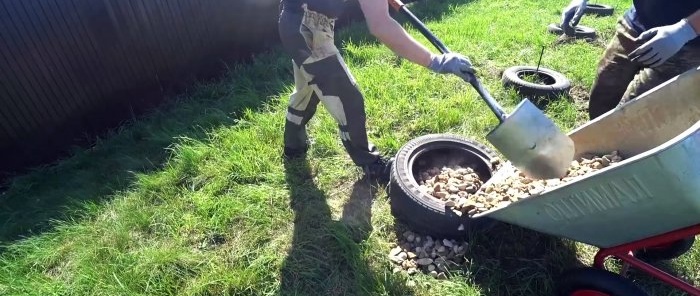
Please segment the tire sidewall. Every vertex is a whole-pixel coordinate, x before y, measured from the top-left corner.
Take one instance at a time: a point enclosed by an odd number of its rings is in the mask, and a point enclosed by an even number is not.
[[[393,215],[415,231],[431,235],[438,235],[451,238],[462,237],[469,232],[478,229],[490,227],[494,221],[489,218],[470,218],[465,215],[459,216],[445,206],[445,202],[439,200],[422,192],[413,174],[413,164],[417,157],[431,150],[449,147],[456,147],[467,150],[476,155],[487,168],[487,176],[479,176],[488,178],[492,172],[490,164],[492,158],[496,157],[494,152],[482,144],[464,137],[450,134],[431,134],[418,137],[406,143],[397,153],[391,169],[390,180],[390,201]],[[463,230],[458,230],[460,224],[464,226]]]
[[[522,95],[542,96],[550,98],[568,93],[571,86],[570,80],[563,74],[548,68],[529,66],[514,66],[505,70],[502,75],[502,82],[505,87],[513,87]],[[545,85],[533,83],[524,80],[517,75],[524,71],[529,71],[538,73],[549,77],[554,80],[554,83],[550,85]]]
[[[579,38],[593,38],[597,37],[597,34],[595,29],[593,28],[581,25],[577,25],[575,28],[576,32],[575,31],[574,37]],[[548,31],[551,33],[555,34],[560,35],[564,33],[562,28],[561,28],[560,24],[553,23],[548,26]]]
[[[609,294],[611,296],[649,296],[643,290],[628,279],[623,277],[618,274],[605,270],[592,267],[583,267],[570,270],[561,275],[557,283],[556,291],[556,295],[561,296],[571,296],[575,291],[586,290],[593,290]]]
[[[614,9],[612,6],[604,4],[587,4],[587,5],[584,12],[588,14],[592,14],[602,16],[609,16],[613,14],[614,13]]]
[[[646,250],[640,250],[634,255],[641,260],[649,262],[668,260],[671,260],[679,257],[691,250],[693,245],[695,241],[695,236],[675,241],[672,244],[665,248],[660,249],[654,248],[650,248]]]

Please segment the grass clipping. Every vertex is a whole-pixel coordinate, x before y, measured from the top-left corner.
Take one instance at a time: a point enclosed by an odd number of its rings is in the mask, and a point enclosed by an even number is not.
[[[520,200],[536,196],[548,189],[582,178],[591,173],[620,162],[622,158],[616,150],[608,154],[594,155],[587,155],[574,160],[564,177],[545,180],[534,180],[527,177],[510,163],[502,163],[497,158],[493,163],[496,168],[493,175],[492,179],[485,183],[479,177],[472,168],[452,167],[432,168],[419,174],[420,178],[419,182],[421,190],[426,194],[445,202],[458,216],[466,215],[471,216],[494,209],[506,207]]]

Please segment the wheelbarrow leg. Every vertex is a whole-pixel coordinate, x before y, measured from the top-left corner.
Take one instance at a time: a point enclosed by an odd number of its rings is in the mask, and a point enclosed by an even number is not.
[[[623,261],[620,270],[619,275],[626,278],[628,277],[630,266],[630,264],[625,261]],[[616,254],[610,254],[602,258],[603,262],[599,264],[597,263],[594,264],[594,267],[605,270],[607,269],[604,266],[605,257],[617,257]],[[596,258],[602,252],[607,249],[602,249],[596,254]],[[630,256],[634,256],[634,254],[631,250],[626,253]]]
[[[652,265],[633,256],[633,251],[668,243],[690,237],[700,234],[700,224],[689,227],[626,244],[614,247],[600,249],[595,256],[594,261],[594,267],[605,270],[604,264],[607,258],[612,256],[622,260],[623,264],[622,276],[624,276],[630,266],[631,267],[638,269],[664,282],[693,296],[700,296],[700,289],[691,285],[684,281],[667,273]]]
[[[626,277],[628,276],[630,266],[629,263],[623,261],[620,273],[621,276]],[[628,255],[633,256],[633,252],[629,251],[631,252],[628,252]]]

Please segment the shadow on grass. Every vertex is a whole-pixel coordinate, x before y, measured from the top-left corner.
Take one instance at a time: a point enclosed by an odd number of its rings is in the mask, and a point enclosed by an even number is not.
[[[79,219],[84,214],[86,205],[99,204],[109,201],[115,193],[128,189],[134,182],[136,174],[145,174],[162,169],[169,157],[168,149],[181,138],[206,141],[206,131],[223,126],[237,125],[237,119],[244,110],[248,109],[254,112],[266,104],[269,97],[280,94],[285,86],[293,81],[289,60],[286,55],[277,50],[261,55],[252,63],[231,70],[227,78],[195,89],[193,93],[186,92],[181,96],[189,98],[182,102],[170,103],[153,111],[150,117],[119,127],[114,133],[106,135],[107,141],[98,140],[93,148],[77,150],[76,154],[56,164],[36,169],[31,173],[9,179],[6,184],[0,184],[0,247],[19,239],[41,233],[53,228],[51,221]],[[427,20],[440,18],[449,5],[462,5],[465,1],[454,0],[432,1],[418,1],[413,7],[417,15]],[[338,41],[349,38],[362,38],[366,40],[373,40],[363,23],[354,23],[364,30],[351,30],[338,36]]]
[[[553,281],[558,275],[565,270],[579,265],[574,245],[555,237],[498,222],[494,227],[485,232],[475,232],[468,238],[463,239],[469,244],[468,250],[461,261],[454,261],[458,263],[448,268],[453,277],[462,277],[468,281],[468,285],[478,286],[485,296],[528,295],[535,296],[552,295]],[[401,223],[397,223],[394,230],[396,237],[402,237],[405,231],[411,230]],[[432,237],[441,241],[442,237]]]
[[[490,295],[553,295],[553,280],[566,269],[580,266],[575,247],[572,243],[559,238],[503,223],[497,223],[495,227],[486,233],[476,233],[470,251],[466,256],[472,264],[470,271],[474,282]]]
[[[169,149],[181,139],[191,139],[207,143],[207,132],[218,128],[234,126],[246,110],[259,111],[273,96],[281,94],[292,79],[291,66],[288,59],[280,53],[274,51],[258,56],[255,64],[235,65],[230,68],[225,78],[203,84],[162,106],[137,121],[125,124],[107,136],[108,140],[98,140],[94,147],[78,151],[76,154],[53,165],[37,169],[31,173],[11,179],[6,185],[6,189],[0,191],[0,248],[17,240],[53,229],[53,221],[79,219],[83,216],[93,214],[85,208],[111,201],[114,195],[133,186],[136,174],[146,174],[163,169],[170,156]]]
[[[368,264],[364,258],[361,243],[366,240],[371,230],[371,205],[377,190],[363,178],[355,183],[350,197],[343,209],[341,221],[336,221],[331,218],[331,211],[326,201],[326,194],[314,185],[311,169],[307,160],[296,160],[285,163],[286,179],[290,192],[290,206],[295,213],[292,244],[281,270],[281,290],[279,295],[369,295],[377,288],[388,291],[392,295],[413,295],[409,288],[403,285],[403,281],[391,275],[378,275]]]
[[[646,292],[650,295],[662,295],[675,296],[688,295],[688,294],[678,289],[672,287],[668,284],[657,279],[649,274],[633,268],[630,268],[628,274],[628,278],[632,279],[638,285]],[[674,265],[672,261],[658,261],[650,263],[655,267],[667,273],[672,276],[679,278],[686,281],[692,285],[698,286],[697,280],[688,279],[688,276],[684,273],[679,271]]]
[[[483,291],[483,295],[494,296],[506,296],[515,295],[530,296],[555,295],[557,280],[561,274],[571,269],[590,266],[582,263],[578,258],[574,242],[512,225],[498,222],[495,227],[485,232],[474,233],[466,240],[470,245],[469,250],[464,257],[465,263],[450,267],[450,272],[465,277],[470,284],[476,285]],[[630,278],[650,295],[684,295],[679,291],[643,272],[631,269],[629,274]],[[670,263],[661,261],[654,265],[676,277],[683,277]],[[401,237],[405,231],[411,230],[398,222],[395,228],[396,237]],[[610,259],[619,268],[619,261]]]

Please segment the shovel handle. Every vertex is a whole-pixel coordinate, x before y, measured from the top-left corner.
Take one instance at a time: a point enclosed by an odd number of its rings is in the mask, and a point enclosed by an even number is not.
[[[406,15],[409,19],[430,42],[443,54],[450,53],[450,50],[418,19],[405,5],[401,0],[388,0],[391,7],[400,12]],[[484,100],[488,106],[497,117],[501,123],[505,120],[507,116],[500,105],[493,98],[474,75],[470,73],[470,83],[476,90]]]

